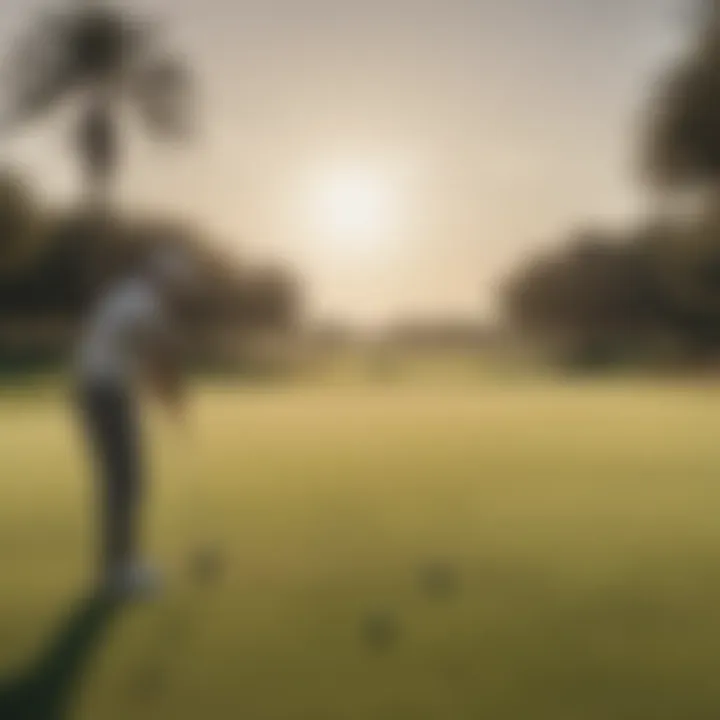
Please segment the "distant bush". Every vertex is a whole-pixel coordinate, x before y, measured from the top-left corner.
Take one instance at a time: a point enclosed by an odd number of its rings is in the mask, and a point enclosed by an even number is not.
[[[681,228],[657,225],[626,234],[581,233],[569,241],[526,262],[507,279],[502,292],[502,306],[506,320],[530,346],[538,349],[540,356],[569,369],[596,370],[626,364],[659,365],[702,363],[720,354],[720,274],[712,269],[720,266],[720,222],[707,216]]]

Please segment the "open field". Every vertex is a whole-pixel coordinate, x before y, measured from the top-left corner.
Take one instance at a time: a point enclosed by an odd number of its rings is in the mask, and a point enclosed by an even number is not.
[[[720,619],[720,392],[708,387],[662,386],[637,382],[495,384],[477,379],[449,384],[298,386],[259,390],[215,386],[204,390],[186,436],[153,419],[155,481],[147,521],[149,548],[169,570],[170,593],[156,604],[128,609],[112,617],[89,652],[79,636],[68,643],[86,663],[75,667],[65,646],[58,664],[51,646],[86,586],[91,562],[90,484],[71,417],[57,394],[3,398],[0,408],[0,674],[10,686],[0,694],[0,718],[8,720],[39,687],[49,700],[37,718],[60,718],[66,704],[71,720],[210,720],[625,720],[710,720],[720,713]],[[224,581],[198,587],[182,568],[187,549],[199,537],[221,544],[228,557]],[[421,580],[436,563],[447,576],[433,595]],[[18,671],[33,686],[12,680]]]

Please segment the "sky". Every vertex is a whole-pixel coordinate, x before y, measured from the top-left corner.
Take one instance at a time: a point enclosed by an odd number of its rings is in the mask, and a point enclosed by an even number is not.
[[[638,171],[639,137],[650,94],[659,75],[686,45],[692,29],[684,0],[147,0],[125,1],[128,7],[157,14],[166,21],[168,42],[185,53],[198,74],[200,134],[183,150],[150,144],[139,132],[131,136],[122,182],[122,202],[133,209],[169,211],[199,222],[232,251],[259,260],[279,260],[298,268],[306,283],[310,310],[315,316],[373,323],[417,315],[477,317],[494,313],[497,284],[522,257],[580,227],[599,223],[615,226],[641,217],[645,198]],[[77,195],[78,179],[67,144],[70,127],[62,116],[0,141],[0,159],[22,166],[51,198],[69,202]],[[50,1],[4,0],[0,6],[0,42],[4,45]]]

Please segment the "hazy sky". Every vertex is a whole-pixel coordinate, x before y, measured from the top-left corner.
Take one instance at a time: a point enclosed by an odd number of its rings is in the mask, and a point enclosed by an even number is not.
[[[493,284],[521,255],[579,225],[598,220],[614,223],[638,213],[642,198],[636,175],[637,130],[652,81],[683,44],[690,27],[681,10],[689,0],[138,0],[130,6],[161,11],[174,42],[188,53],[202,81],[203,136],[181,154],[156,147],[136,136],[124,178],[125,201],[145,207],[171,208],[212,228],[225,243],[256,255],[280,257],[303,268],[316,312],[374,320],[400,313],[474,313],[492,309]],[[71,159],[64,149],[69,130],[60,120],[2,144],[3,156],[26,165],[48,193],[71,197],[78,185]],[[349,238],[331,230],[318,205],[335,181],[341,185],[360,168],[383,188],[385,207],[377,227],[364,238]],[[17,31],[45,1],[3,0],[0,6],[0,40]]]

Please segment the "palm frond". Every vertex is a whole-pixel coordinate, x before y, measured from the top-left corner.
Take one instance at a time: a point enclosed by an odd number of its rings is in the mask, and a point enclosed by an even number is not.
[[[68,26],[65,18],[58,15],[48,15],[39,22],[34,30],[21,37],[9,53],[2,67],[2,75],[7,111],[10,121],[19,122],[35,118],[45,113],[76,87],[78,79],[73,71],[67,50]]]
[[[132,96],[136,106],[149,129],[161,137],[185,137],[191,132],[193,123],[194,85],[188,67],[180,58],[168,55],[151,58],[137,73],[132,86]]]
[[[69,18],[68,29],[66,41],[68,54],[75,73],[85,82],[114,82],[121,78],[144,39],[142,27],[133,17],[120,10],[108,5],[86,6],[74,12]]]

